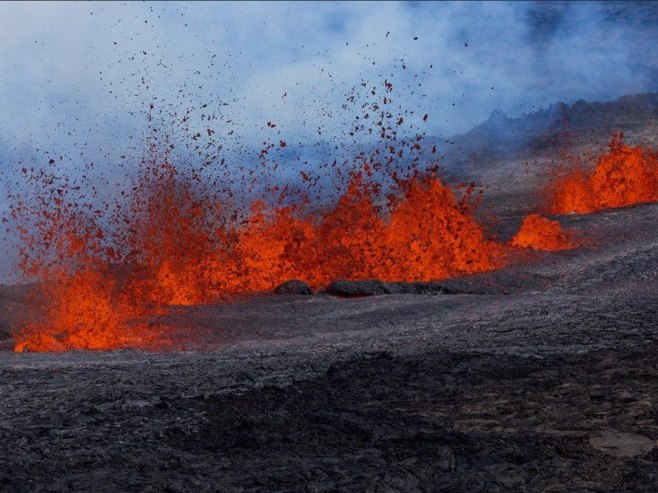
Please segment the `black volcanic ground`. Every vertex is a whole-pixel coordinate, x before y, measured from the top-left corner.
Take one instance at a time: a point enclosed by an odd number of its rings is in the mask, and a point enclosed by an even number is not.
[[[579,216],[562,216],[561,222],[591,240],[589,245],[573,251],[529,254],[502,271],[444,283],[462,294],[426,295],[397,294],[343,299],[324,294],[310,296],[264,295],[218,305],[173,310],[168,319],[186,343],[186,350],[165,354],[119,351],[106,353],[20,354],[0,350],[0,490],[13,491],[546,491],[658,491],[658,204],[648,204]],[[521,220],[526,198],[529,203],[539,173],[521,173],[527,158],[495,161],[480,174],[490,183],[490,203],[498,209],[501,238],[508,239]],[[5,348],[12,322],[30,316],[17,288],[4,288],[2,303]],[[628,141],[655,144],[656,123],[646,122],[628,134]],[[534,156],[536,164],[551,162],[546,150]],[[605,144],[589,139],[588,146]]]

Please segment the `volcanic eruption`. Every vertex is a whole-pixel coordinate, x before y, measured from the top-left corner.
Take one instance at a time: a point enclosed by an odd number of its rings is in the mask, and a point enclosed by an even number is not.
[[[310,204],[309,197],[286,203],[283,191],[277,201],[255,200],[249,208],[239,211],[229,208],[217,192],[194,173],[151,150],[151,158],[142,160],[133,186],[104,209],[94,208],[82,188],[54,173],[23,169],[28,181],[36,185],[33,196],[14,196],[13,213],[22,241],[20,266],[24,274],[40,281],[34,300],[41,308],[41,319],[28,323],[14,334],[16,351],[59,351],[72,349],[161,348],[168,346],[167,329],[153,319],[173,305],[194,305],[218,301],[242,294],[267,292],[289,279],[303,279],[317,291],[334,280],[437,281],[495,269],[509,263],[508,247],[494,237],[477,217],[481,194],[475,186],[447,187],[434,168],[402,178],[394,176],[386,194],[367,162],[353,170],[345,188],[332,203]],[[616,135],[592,172],[578,169],[551,184],[551,213],[585,213],[604,208],[658,200],[658,160],[652,150],[628,146]],[[509,243],[510,247],[554,251],[576,248],[579,243],[573,232],[563,229],[558,221],[530,213]]]
[[[364,171],[355,172],[346,189],[333,205],[312,213],[300,203],[282,206],[256,201],[242,217],[229,215],[218,198],[197,178],[164,159],[143,161],[137,181],[125,200],[109,214],[82,206],[75,190],[44,172],[29,177],[38,185],[40,199],[29,203],[18,197],[12,214],[22,222],[22,270],[41,281],[38,297],[43,303],[43,320],[27,325],[15,335],[17,351],[56,351],[70,349],[112,349],[122,347],[155,347],[164,344],[163,328],[149,321],[149,317],[161,313],[167,306],[206,303],[239,294],[269,291],[286,280],[298,278],[306,280],[317,289],[338,278],[353,280],[376,278],[393,281],[431,281],[494,269],[504,262],[504,246],[490,237],[474,215],[478,202],[474,186],[455,190],[445,185],[434,171],[399,180],[395,190],[382,205],[379,188]],[[50,199],[57,205],[53,213]]]
[[[317,291],[334,280],[435,281],[496,269],[509,262],[507,245],[497,240],[477,218],[481,194],[474,186],[447,187],[434,169],[413,172],[407,179],[395,177],[386,196],[367,163],[351,172],[349,183],[333,203],[309,205],[308,196],[296,202],[255,200],[249,208],[240,212],[228,208],[218,193],[195,174],[153,151],[151,158],[142,161],[134,185],[105,210],[94,208],[79,187],[53,173],[23,169],[28,181],[36,185],[33,197],[14,196],[13,215],[23,242],[20,267],[25,274],[40,281],[33,300],[41,306],[42,317],[14,333],[16,351],[59,351],[72,349],[161,348],[168,346],[166,328],[152,318],[166,312],[168,306],[206,304],[242,294],[267,292],[289,279],[304,279]],[[626,146],[616,135],[592,172],[578,169],[552,184],[551,213],[586,213],[602,208],[658,200],[656,154],[644,148]],[[574,233],[563,229],[558,221],[530,213],[509,243],[511,247],[550,251],[568,250],[579,245]]]

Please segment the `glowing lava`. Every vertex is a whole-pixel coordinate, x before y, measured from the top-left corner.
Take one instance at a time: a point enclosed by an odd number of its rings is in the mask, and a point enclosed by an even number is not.
[[[198,182],[168,163],[144,163],[141,174],[124,207],[116,207],[109,221],[102,222],[94,214],[82,213],[74,200],[56,190],[51,192],[58,200],[54,214],[51,200],[19,203],[14,217],[30,218],[23,228],[23,270],[42,281],[43,321],[26,326],[15,335],[17,351],[58,351],[72,349],[104,350],[125,347],[156,347],[163,337],[162,329],[148,322],[155,315],[162,313],[166,306],[204,303],[239,293],[268,291],[293,277],[306,280],[314,287],[323,287],[335,278],[416,281],[434,280],[497,268],[504,262],[504,246],[489,238],[473,214],[478,202],[471,187],[458,193],[445,185],[432,173],[398,181],[396,192],[385,205],[378,198],[379,187],[357,172],[334,206],[312,214],[302,204],[276,208],[258,200],[244,219],[228,217],[221,203]],[[51,179],[41,179],[40,185],[51,183]]]
[[[137,306],[122,299],[116,288],[116,281],[108,273],[88,268],[69,275],[64,275],[58,280],[43,287],[43,294],[46,299],[45,321],[26,325],[15,336],[15,351],[49,351],[56,352],[74,349],[95,350],[126,348],[140,348],[144,349],[163,347],[163,330],[145,322],[134,321],[146,312]]]
[[[501,245],[487,238],[473,214],[475,204],[468,192],[458,201],[452,191],[435,176],[415,177],[401,184],[400,192],[384,213],[377,211],[372,191],[357,174],[332,210],[320,215],[296,217],[290,209],[279,209],[266,213],[259,207],[240,236],[236,248],[243,268],[236,270],[239,289],[249,291],[269,290],[283,281],[294,278],[305,279],[314,287],[322,287],[337,278],[353,280],[375,278],[386,280],[413,281],[438,280],[448,277],[494,269],[502,264],[503,250]]]
[[[609,145],[609,151],[600,157],[594,170],[575,169],[555,183],[550,189],[550,212],[555,214],[572,213],[587,213],[604,209],[658,201],[658,154],[640,146],[631,147],[624,144],[621,134],[614,136]]]
[[[510,242],[510,246],[517,247],[548,251],[556,251],[574,248],[577,246],[573,233],[563,230],[558,221],[545,218],[537,214],[532,214],[525,217],[519,230]]]

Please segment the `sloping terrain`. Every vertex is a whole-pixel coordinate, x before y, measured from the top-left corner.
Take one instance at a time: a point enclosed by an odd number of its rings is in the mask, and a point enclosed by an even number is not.
[[[605,144],[612,132],[624,131],[631,136],[655,138],[655,134],[644,135],[649,128],[656,125],[658,118],[658,92],[625,96],[610,102],[589,102],[581,100],[571,105],[560,103],[516,117],[510,117],[498,110],[494,111],[488,119],[467,132],[453,137],[446,157],[449,162],[465,162],[471,171],[480,172],[491,172],[491,163],[498,161],[511,161],[515,159],[532,159],[540,155],[545,157],[559,151],[566,145],[595,145],[601,143]]]
[[[459,159],[464,162],[469,176],[486,186],[484,208],[492,211],[501,222],[531,210],[545,210],[545,189],[557,165],[567,164],[576,157],[584,157],[584,164],[594,165],[597,156],[604,152],[614,132],[623,132],[625,142],[629,145],[639,145],[652,149],[658,149],[658,94],[653,93],[643,95],[627,96],[608,103],[586,102],[581,101],[570,106],[562,104],[515,119],[505,117],[493,118],[455,140],[462,140],[463,155]],[[500,152],[487,152],[487,145],[494,149],[501,147]],[[502,141],[495,145],[499,135],[503,135]]]

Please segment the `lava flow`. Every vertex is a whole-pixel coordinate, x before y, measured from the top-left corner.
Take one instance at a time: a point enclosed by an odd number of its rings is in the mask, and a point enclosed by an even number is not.
[[[595,169],[590,171],[579,168],[573,170],[550,187],[550,212],[555,214],[572,213],[588,213],[604,209],[658,201],[658,154],[640,146],[629,146],[623,143],[623,134],[614,135],[609,145],[609,151],[598,159]]]
[[[81,204],[75,197],[75,188],[44,174],[33,176],[39,186],[39,199],[30,202],[22,198],[16,200],[13,217],[22,221],[22,271],[41,281],[38,296],[43,302],[43,319],[27,325],[15,335],[15,351],[58,351],[72,349],[100,350],[127,347],[156,347],[163,344],[165,329],[149,322],[169,305],[190,305],[208,302],[239,293],[269,291],[279,283],[295,278],[307,280],[313,287],[322,287],[335,278],[416,281],[434,280],[497,268],[504,262],[504,246],[487,236],[473,213],[479,201],[472,187],[457,191],[446,186],[434,173],[418,174],[407,180],[399,180],[388,202],[381,200],[380,187],[369,181],[367,173],[354,173],[350,184],[334,206],[317,213],[310,212],[303,205],[271,206],[259,200],[243,218],[227,212],[222,203],[195,178],[165,161],[143,163],[139,178],[128,199],[116,205],[109,219],[104,212]]]
[[[570,249],[577,246],[573,233],[568,231],[563,230],[559,222],[545,218],[537,214],[531,214],[525,217],[519,230],[509,243],[512,247],[528,248],[536,250],[555,251]]]

